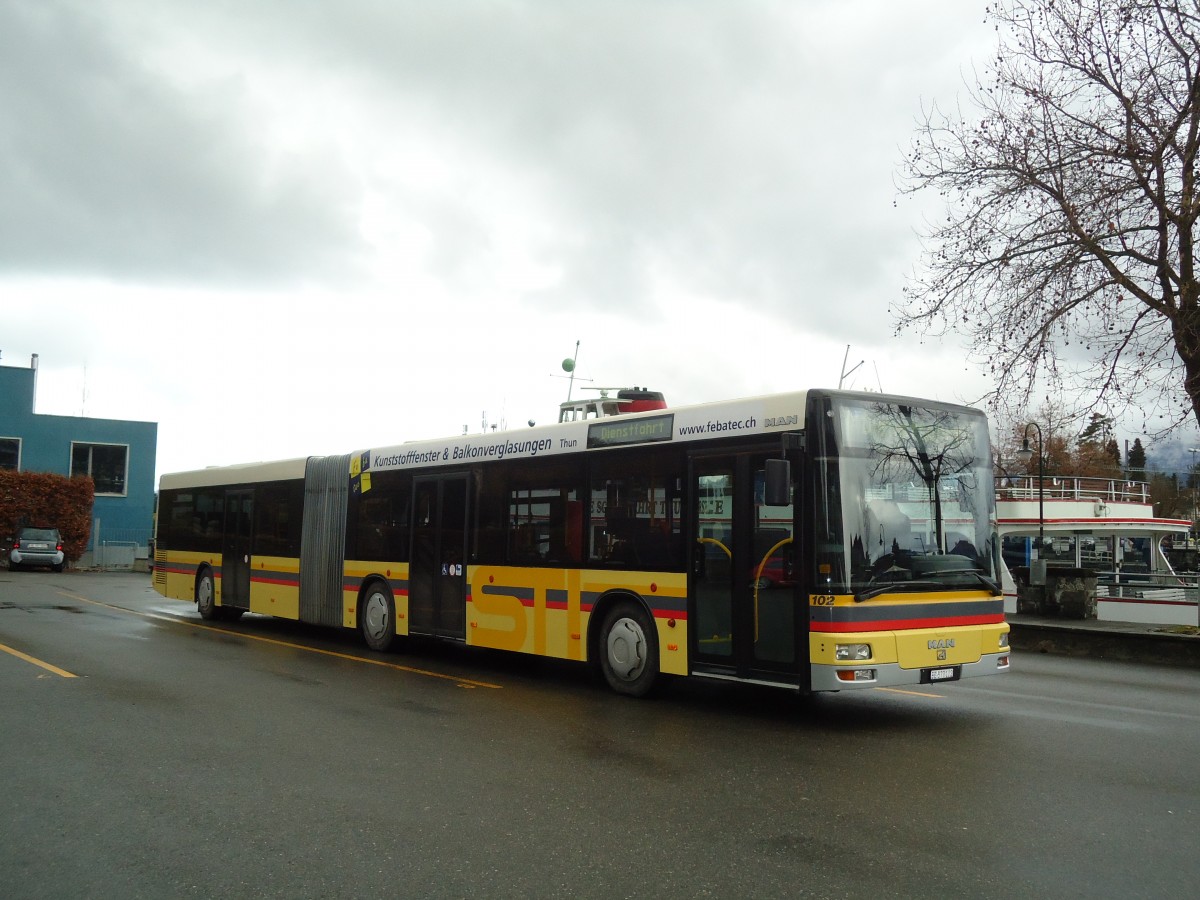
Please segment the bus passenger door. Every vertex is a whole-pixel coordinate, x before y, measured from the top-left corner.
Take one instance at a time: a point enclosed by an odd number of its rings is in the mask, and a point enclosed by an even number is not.
[[[222,549],[221,606],[247,610],[250,604],[250,566],[253,520],[253,489],[239,489],[226,491],[224,533]]]
[[[796,602],[792,507],[767,507],[764,502],[764,453],[694,458],[691,476],[694,490],[690,592],[694,622],[691,631],[696,670],[747,677],[758,675],[774,680],[794,681],[790,674],[796,667]]]
[[[465,637],[467,507],[469,475],[427,476],[414,479],[414,517],[409,582],[409,626],[411,632],[458,638]]]

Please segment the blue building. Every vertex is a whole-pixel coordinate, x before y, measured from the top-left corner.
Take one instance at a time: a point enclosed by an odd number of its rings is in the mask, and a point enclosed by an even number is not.
[[[96,484],[92,531],[88,549],[79,563],[87,565],[104,560],[108,546],[112,545],[118,558],[131,547],[136,558],[145,560],[153,526],[157,432],[157,423],[41,414],[35,412],[38,357],[35,353],[28,368],[0,365],[0,468],[67,475],[90,475]]]

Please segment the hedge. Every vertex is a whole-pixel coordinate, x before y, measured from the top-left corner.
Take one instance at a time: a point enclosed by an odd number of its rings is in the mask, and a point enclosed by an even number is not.
[[[94,483],[91,477],[84,476],[71,478],[59,474],[0,470],[0,538],[11,540],[19,528],[25,525],[55,527],[60,531],[65,556],[70,563],[78,560],[86,548],[90,533],[94,495]]]

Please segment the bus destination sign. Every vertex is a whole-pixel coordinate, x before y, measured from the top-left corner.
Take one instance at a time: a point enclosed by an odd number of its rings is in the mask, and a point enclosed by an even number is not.
[[[588,449],[633,445],[672,440],[674,414],[668,414],[629,421],[602,421],[591,424],[588,430],[587,445]]]

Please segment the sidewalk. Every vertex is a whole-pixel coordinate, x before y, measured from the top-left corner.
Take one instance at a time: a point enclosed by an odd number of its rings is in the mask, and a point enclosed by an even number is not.
[[[1011,627],[1010,644],[1016,650],[1098,658],[1195,667],[1200,668],[1200,635],[1194,627],[1190,633],[1178,633],[1179,626],[1128,623],[1081,619],[1051,618],[1025,614],[1014,614],[1005,616]]]

